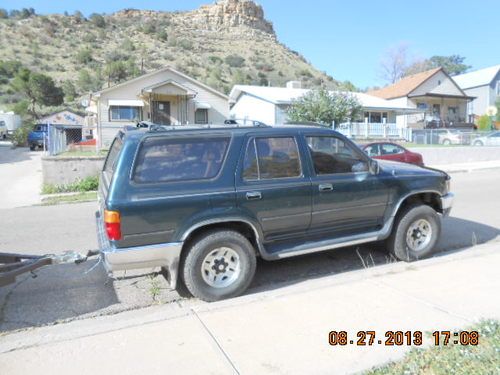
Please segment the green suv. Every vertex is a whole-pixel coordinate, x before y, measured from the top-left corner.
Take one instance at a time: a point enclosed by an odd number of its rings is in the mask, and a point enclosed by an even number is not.
[[[454,196],[449,190],[450,177],[442,171],[405,164],[371,159],[346,137],[330,129],[317,126],[252,126],[221,125],[206,127],[178,127],[152,126],[147,130],[120,131],[112,143],[100,179],[99,195],[100,209],[97,214],[100,245],[107,271],[163,267],[172,288],[183,286],[194,296],[209,302],[239,295],[250,285],[256,269],[256,257],[272,260],[364,243],[384,240],[394,256],[405,261],[420,259],[431,253],[440,235],[440,217],[449,214]]]

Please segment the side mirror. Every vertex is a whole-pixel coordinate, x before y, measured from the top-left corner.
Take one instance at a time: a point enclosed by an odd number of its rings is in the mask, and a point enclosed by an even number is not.
[[[374,175],[376,175],[379,173],[380,169],[379,165],[376,160],[371,159],[369,163],[369,172]]]

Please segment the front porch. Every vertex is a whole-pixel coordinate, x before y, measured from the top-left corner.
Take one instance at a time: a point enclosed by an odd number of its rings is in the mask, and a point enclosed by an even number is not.
[[[212,105],[195,100],[197,93],[187,87],[180,84],[172,80],[168,80],[142,89],[140,97],[144,104],[143,109],[143,118],[157,124],[166,125],[180,125],[196,123],[199,124],[204,124],[208,123],[208,110]]]
[[[408,126],[413,127],[421,127],[418,125],[424,125],[430,123],[435,127],[448,127],[458,123],[464,123],[469,122],[467,114],[467,104],[471,98],[465,97],[460,97],[448,95],[428,95],[408,97],[417,109],[421,110],[421,113],[408,116]]]

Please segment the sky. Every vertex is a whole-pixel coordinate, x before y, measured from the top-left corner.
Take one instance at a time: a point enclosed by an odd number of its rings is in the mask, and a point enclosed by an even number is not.
[[[473,70],[500,64],[500,0],[420,0],[416,2],[389,0],[319,0],[297,1],[259,0],[259,4],[263,6],[266,18],[273,23],[279,41],[299,52],[317,68],[342,81],[349,80],[358,87],[379,86],[385,83],[381,77],[380,63],[389,48],[402,44],[406,45],[412,58],[421,59],[437,55],[449,55],[456,54],[466,57],[465,61]],[[125,8],[148,9],[164,11],[189,10],[214,1],[184,0],[85,0],[56,0],[32,1],[26,0],[0,0],[0,8],[15,9],[34,7],[38,14],[73,12],[78,9],[87,16],[92,13],[109,13]]]

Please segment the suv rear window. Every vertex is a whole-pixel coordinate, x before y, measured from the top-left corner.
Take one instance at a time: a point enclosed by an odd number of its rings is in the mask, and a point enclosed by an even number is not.
[[[133,176],[134,181],[138,183],[150,183],[172,181],[203,179],[209,179],[215,177],[219,172],[226,153],[229,142],[229,138],[199,138],[179,139],[157,138],[149,138],[143,142],[138,153],[135,165],[136,165]]]

